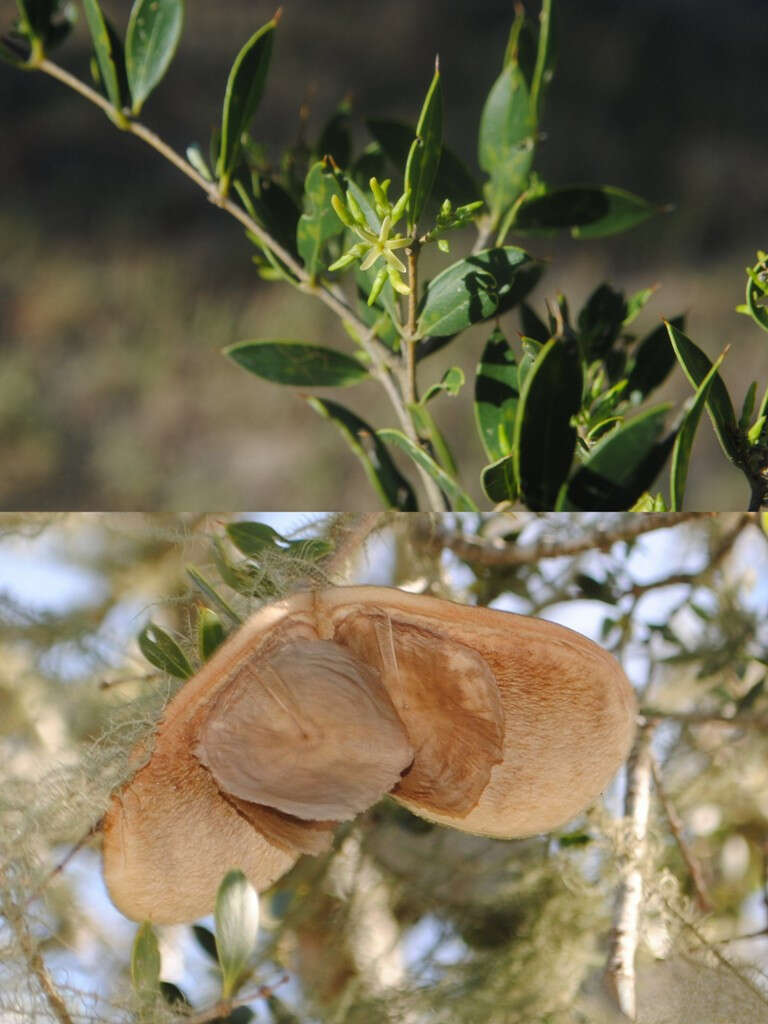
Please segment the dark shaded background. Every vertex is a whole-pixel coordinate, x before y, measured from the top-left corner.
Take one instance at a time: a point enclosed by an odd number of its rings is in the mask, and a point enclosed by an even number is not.
[[[250,377],[218,355],[221,346],[246,337],[294,336],[342,347],[346,341],[335,319],[283,286],[262,284],[250,264],[251,249],[236,223],[207,204],[198,191],[137,140],[118,133],[100,112],[43,75],[21,73],[3,65],[0,69],[0,340],[4,360],[0,386],[0,506],[7,508],[372,507],[375,499],[342,440],[293,393]],[[586,243],[563,240],[528,245],[553,261],[537,292],[536,305],[562,288],[577,306],[604,277],[629,291],[658,281],[663,287],[643,316],[642,328],[690,308],[689,334],[713,355],[731,341],[724,374],[739,404],[750,379],[768,380],[768,348],[755,325],[732,311],[743,295],[744,267],[766,243],[768,141],[766,137],[766,0],[735,0],[727,5],[681,0],[560,0],[560,61],[545,113],[538,168],[553,183],[588,181],[616,184],[677,208],[618,239]],[[310,97],[310,135],[348,92],[361,114],[415,119],[438,51],[446,89],[446,140],[474,167],[477,116],[501,61],[514,6],[508,2],[318,2],[287,0],[268,87],[254,130],[276,152],[296,137],[299,105]],[[230,62],[246,37],[273,14],[273,3],[245,0],[214,4],[191,0],[178,57],[141,116],[176,148],[207,137],[215,124]],[[743,507],[747,488],[721,457],[704,423],[688,498],[698,507]],[[476,494],[480,446],[466,426],[469,394],[435,409],[456,444],[466,483]],[[393,419],[373,384],[344,393],[344,401],[380,426]],[[483,341],[481,330],[434,359],[429,379],[454,361],[472,369]],[[81,20],[72,39],[54,57],[87,78],[87,35]],[[115,0],[103,5],[123,29],[130,3]],[[688,390],[680,374],[668,393],[682,400]],[[0,0],[3,25],[13,18],[14,3]]]

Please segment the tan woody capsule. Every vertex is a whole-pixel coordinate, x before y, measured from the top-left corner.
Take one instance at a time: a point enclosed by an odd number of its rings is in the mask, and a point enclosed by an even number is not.
[[[212,911],[218,881],[229,867],[240,866],[259,890],[268,887],[304,853],[319,853],[328,847],[336,823],[353,817],[388,792],[418,815],[466,831],[505,839],[549,831],[574,817],[599,795],[628,753],[634,731],[635,701],[631,687],[615,658],[576,632],[542,620],[376,587],[342,587],[298,594],[258,611],[172,700],[157,731],[152,754],[113,799],[104,824],[104,871],[113,902],[128,916],[163,923],[188,921]]]

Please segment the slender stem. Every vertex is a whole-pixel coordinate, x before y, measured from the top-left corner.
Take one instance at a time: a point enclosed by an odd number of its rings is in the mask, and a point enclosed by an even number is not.
[[[418,401],[415,352],[417,328],[416,323],[418,295],[418,268],[419,242],[415,240],[406,250],[410,291],[408,298],[408,314],[405,353],[405,367],[406,401],[410,404]]]
[[[403,397],[393,377],[396,361],[387,348],[355,313],[338,291],[313,282],[301,264],[240,206],[222,194],[217,184],[207,180],[189,163],[150,129],[141,123],[127,118],[98,92],[57,64],[44,57],[38,60],[30,60],[26,66],[30,70],[39,70],[61,82],[104,111],[122,129],[139,138],[167,160],[205,192],[210,201],[236,219],[266,248],[284,264],[296,279],[296,286],[305,293],[314,296],[354,328],[360,340],[360,345],[371,359],[373,375],[383,387],[393,407],[402,428],[411,441],[418,444],[418,438]],[[439,489],[422,467],[416,466],[430,505],[434,511],[444,510],[444,506]],[[408,343],[406,351],[412,353],[413,344]]]

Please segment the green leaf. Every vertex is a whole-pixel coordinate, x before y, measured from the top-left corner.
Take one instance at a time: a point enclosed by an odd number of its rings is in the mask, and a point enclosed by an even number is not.
[[[629,376],[626,391],[628,397],[637,394],[642,400],[664,382],[675,364],[675,352],[670,342],[668,332],[663,322],[642,340],[636,350]],[[680,316],[670,321],[677,329],[683,329],[685,317]]]
[[[453,398],[458,395],[465,382],[465,376],[464,372],[460,367],[454,366],[445,371],[441,381],[430,386],[421,400],[421,404],[424,405],[440,393],[445,393]]]
[[[225,638],[225,630],[218,615],[206,606],[199,610],[197,623],[198,639],[198,648],[201,660],[203,663],[209,659]]]
[[[496,327],[486,345],[476,371],[474,412],[479,436],[487,457],[495,462],[510,454],[519,399],[519,385],[518,367],[514,353],[500,329]]]
[[[231,870],[226,874],[218,888],[214,912],[216,948],[222,975],[221,996],[223,1000],[231,998],[236,992],[249,971],[249,964],[257,944],[259,925],[259,898],[255,890],[241,870]]]
[[[538,124],[541,109],[543,94],[553,75],[555,60],[555,55],[553,15],[553,0],[542,0],[536,63],[531,84],[531,109],[534,123]]]
[[[653,286],[640,290],[629,297],[627,301],[627,313],[623,324],[624,328],[628,327],[636,318],[658,289],[658,284]]]
[[[199,946],[215,964],[219,963],[215,937],[213,933],[208,928],[196,924],[192,926],[193,934]]]
[[[260,556],[265,548],[277,548],[280,542],[285,542],[285,538],[269,525],[265,523],[247,520],[228,524],[226,528],[226,532],[231,542],[247,557],[252,558]]]
[[[521,202],[512,225],[513,229],[534,233],[549,233],[562,229],[569,229],[574,238],[597,238],[615,234],[631,229],[656,213],[662,212],[662,208],[626,191],[609,186],[567,186],[549,190],[545,193]]]
[[[337,403],[311,396],[307,401],[316,412],[335,423],[362,464],[370,482],[386,507],[407,511],[417,511],[416,497],[411,485],[400,473],[385,446],[370,426],[356,415]]]
[[[250,372],[275,383],[299,387],[350,386],[368,377],[368,370],[355,359],[335,350],[298,341],[275,339],[242,341],[223,350],[224,354]]]
[[[578,319],[578,327],[584,352],[588,362],[602,358],[617,340],[627,313],[627,304],[623,294],[615,290],[607,283],[603,283],[593,292],[580,312]]]
[[[513,502],[517,500],[518,494],[517,479],[514,464],[514,456],[508,455],[487,466],[482,470],[481,479],[482,488],[487,497],[494,503],[508,501]]]
[[[63,41],[70,32],[76,16],[74,5],[64,3],[60,0],[17,0],[19,15],[18,25],[20,32],[32,42],[32,56],[42,56],[44,49],[51,48]],[[15,59],[15,39],[11,40],[4,40],[10,51],[11,62],[18,63]],[[31,55],[26,54],[20,59],[25,60]]]
[[[85,14],[102,82],[107,96],[114,107],[120,112],[127,101],[127,83],[125,59],[119,39],[112,27],[104,16],[97,0],[83,0]]]
[[[740,435],[733,406],[727,389],[720,375],[717,373],[710,387],[706,402],[706,407],[723,450],[729,459],[739,464],[741,456]],[[692,386],[697,389],[708,374],[712,364],[704,352],[699,348],[680,330],[671,323],[666,323],[672,345],[685,374]]]
[[[414,230],[418,222],[425,204],[431,193],[441,158],[442,146],[442,129],[443,105],[441,79],[437,65],[416,128],[416,136],[410,149],[405,170],[405,188],[410,191],[407,208],[407,216],[409,231]]]
[[[441,468],[430,455],[412,441],[404,434],[398,430],[388,428],[377,431],[378,437],[393,444],[408,454],[410,458],[433,478],[443,492],[450,499],[456,511],[478,511],[477,507],[471,498],[452,477]]]
[[[694,400],[683,421],[674,443],[671,462],[670,492],[672,512],[682,510],[691,451],[695,434],[712,384],[726,353],[723,352],[703,379],[696,392]]]
[[[242,47],[235,60],[228,77],[223,106],[220,148],[217,169],[220,192],[227,193],[231,176],[237,162],[241,145],[241,137],[247,130],[259,104],[263,94],[272,54],[275,28],[279,20],[275,17],[259,29]]]
[[[417,433],[420,439],[428,442],[439,464],[454,478],[457,474],[457,468],[450,448],[428,408],[423,403],[411,403],[407,407]]]
[[[458,156],[443,144],[437,172],[431,192],[431,198],[436,204],[447,198],[452,201],[454,208],[471,203],[481,196],[481,189]],[[415,133],[415,129],[399,122],[382,119],[371,119],[366,121],[367,128],[391,162],[398,170],[405,166]]]
[[[428,283],[420,304],[418,327],[422,334],[438,337],[454,334],[474,323],[487,319],[499,310],[501,304],[507,309],[510,303],[521,299],[519,278],[524,277],[525,287],[532,286],[529,275],[535,264],[523,250],[513,246],[505,246],[479,252],[451,265]]]
[[[146,920],[138,929],[132,947],[130,969],[132,986],[138,997],[144,1002],[152,1002],[159,993],[159,979],[161,967],[161,959],[156,935],[150,922]]]
[[[186,995],[178,986],[173,983],[165,981],[159,981],[159,991],[165,1003],[171,1007],[182,1008],[191,1011],[192,1007]]]
[[[522,386],[513,439],[513,452],[516,476],[522,500],[532,511],[554,510],[558,495],[571,467],[576,443],[576,431],[570,420],[580,408],[582,392],[582,371],[576,344],[554,337],[543,346]]]
[[[607,435],[595,446],[569,483],[564,511],[583,510],[620,511],[632,508],[644,492],[648,490],[663,466],[674,441],[674,432],[662,440],[666,417],[671,405],[665,404],[644,412]]]
[[[131,10],[126,37],[125,56],[127,77],[132,99],[132,114],[138,115],[146,99],[162,78],[171,62],[181,34],[184,13],[183,0],[135,0]]]
[[[546,343],[552,335],[552,333],[547,325],[542,321],[531,307],[523,301],[520,305],[521,331],[523,335],[538,342],[542,345]]]
[[[240,625],[242,621],[241,617],[237,614],[212,585],[198,570],[191,566],[187,566],[186,571],[190,578],[212,604],[216,607],[236,626]]]
[[[481,168],[488,173],[490,180],[486,189],[488,202],[495,221],[524,190],[528,182],[534,151],[536,124],[532,111],[528,84],[521,68],[515,59],[507,62],[490,91],[482,112],[478,141],[478,157]]]
[[[186,679],[193,675],[193,670],[188,660],[175,640],[159,626],[149,623],[141,632],[138,637],[138,644],[143,655],[150,663],[159,669],[177,678]]]
[[[331,169],[322,161],[312,165],[306,177],[304,197],[304,213],[299,220],[297,230],[297,250],[312,281],[314,281],[317,271],[325,266],[321,258],[323,247],[328,240],[344,232],[344,226],[331,205],[331,199],[334,195],[342,202],[344,198],[342,192]]]
[[[738,424],[742,431],[747,429],[752,421],[757,391],[757,381],[753,380],[750,385],[747,391],[742,405],[742,409]]]

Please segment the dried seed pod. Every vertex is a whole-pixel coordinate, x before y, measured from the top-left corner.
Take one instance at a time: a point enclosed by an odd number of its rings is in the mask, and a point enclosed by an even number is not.
[[[601,648],[571,630],[544,621],[376,587],[346,587],[299,594],[258,611],[172,700],[159,727],[152,754],[113,799],[104,826],[104,872],[113,901],[129,916],[167,923],[193,919],[211,911],[219,878],[228,867],[240,866],[259,890],[267,887],[304,852],[317,853],[328,847],[336,821],[352,817],[388,792],[419,815],[466,831],[498,837],[526,836],[562,825],[596,798],[628,753],[634,728],[635,704],[632,689],[617,662]]]

